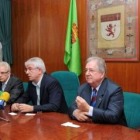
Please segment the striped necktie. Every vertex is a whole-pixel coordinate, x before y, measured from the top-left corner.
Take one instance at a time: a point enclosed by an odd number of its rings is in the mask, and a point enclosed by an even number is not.
[[[96,96],[96,94],[97,90],[95,89],[93,89],[91,102],[91,106],[95,107],[96,103],[97,94]]]

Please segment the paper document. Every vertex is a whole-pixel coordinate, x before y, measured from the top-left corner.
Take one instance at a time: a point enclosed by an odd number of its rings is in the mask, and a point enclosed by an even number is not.
[[[61,124],[63,126],[67,126],[77,128],[81,127],[80,126],[72,123],[73,122],[68,122]]]
[[[37,114],[34,113],[26,113],[25,116],[33,116]]]
[[[17,113],[11,112],[7,114],[14,116],[15,115],[17,115]]]

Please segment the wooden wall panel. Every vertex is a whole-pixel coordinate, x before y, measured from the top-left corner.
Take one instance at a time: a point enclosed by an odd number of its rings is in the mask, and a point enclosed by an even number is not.
[[[24,73],[24,62],[29,58],[33,56],[38,56],[39,51],[40,39],[39,31],[40,27],[39,23],[40,19],[40,13],[39,9],[40,9],[39,1],[31,0],[12,0],[12,42],[14,57],[14,63],[12,67],[12,72],[16,75],[20,77],[24,81],[28,79]]]
[[[42,0],[44,1],[40,1],[40,8],[41,6],[40,13],[40,32],[41,36],[40,41],[40,48],[41,56],[45,61],[48,73],[50,73],[53,71],[62,70],[66,70],[66,67],[63,62],[64,51],[65,41],[65,36],[67,24],[67,16],[69,8],[69,3],[65,0],[57,0],[51,1],[53,0],[46,0],[48,1]]]
[[[67,68],[63,62],[65,42],[65,37],[67,25],[68,16],[70,0],[12,0],[12,33],[13,45],[14,59],[14,63],[12,67],[12,72],[19,77],[24,81],[28,80],[24,73],[24,62],[29,58],[34,56],[38,56],[42,58],[45,62],[48,73],[59,70],[67,70]],[[139,75],[140,67],[140,62],[107,62],[108,77],[122,86],[124,91],[128,91],[140,93],[140,73]],[[81,53],[82,67],[83,73],[80,77],[81,84],[85,81],[84,72],[85,63],[87,56],[86,22],[86,0],[77,0],[78,21],[79,25],[79,34]],[[139,13],[140,16],[140,10]]]
[[[81,84],[85,82],[85,77],[84,73],[85,69],[85,62],[87,58],[87,47],[86,43],[87,45],[86,40],[86,0],[77,0],[77,9],[78,17],[79,37],[80,43],[81,55],[82,69],[82,73],[79,78],[80,78],[80,82]]]

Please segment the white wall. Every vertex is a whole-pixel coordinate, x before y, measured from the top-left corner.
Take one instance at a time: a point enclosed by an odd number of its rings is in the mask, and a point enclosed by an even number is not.
[[[0,61],[2,61],[2,45],[0,41]]]

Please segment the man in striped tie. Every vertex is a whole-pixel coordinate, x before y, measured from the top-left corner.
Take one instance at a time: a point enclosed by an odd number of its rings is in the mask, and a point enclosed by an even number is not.
[[[87,82],[80,86],[78,90],[78,95],[75,100],[75,101],[69,109],[69,114],[72,119],[76,119],[83,122],[86,121],[91,121],[95,123],[106,123],[126,125],[126,120],[124,115],[123,100],[123,95],[122,88],[118,85],[106,77],[106,66],[105,62],[102,58],[98,57],[89,57],[86,62],[85,73],[85,77]]]

